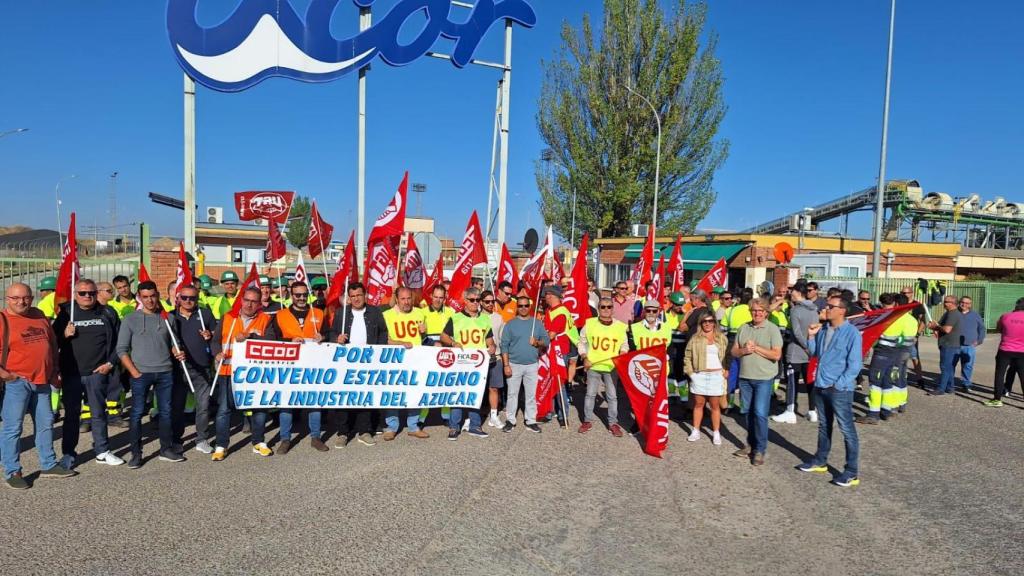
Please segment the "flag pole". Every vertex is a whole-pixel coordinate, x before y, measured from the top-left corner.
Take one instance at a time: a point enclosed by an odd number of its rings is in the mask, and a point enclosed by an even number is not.
[[[558,388],[558,401],[560,402],[560,406],[564,411],[563,417],[564,427],[567,431],[568,427],[569,409],[566,403],[562,402],[564,398],[563,393],[563,385],[564,385],[559,376],[556,380]],[[551,252],[551,256],[549,264],[549,276],[553,277],[554,259],[553,244],[548,248]],[[568,326],[566,326],[566,333],[559,336],[565,336],[568,331]],[[568,368],[567,359],[562,358],[566,361],[566,368]],[[554,346],[553,342],[549,345]],[[555,355],[557,356],[557,350]],[[571,322],[571,315],[570,320]],[[556,361],[557,364],[557,357]]]
[[[165,325],[172,340],[172,344],[176,350],[183,351],[179,346],[176,338],[170,325],[168,317],[164,316]],[[192,393],[195,394],[195,389],[184,359],[180,360],[183,371]]]
[[[342,304],[342,334],[344,334],[346,328],[345,321],[346,323],[347,305],[347,292],[349,284],[349,276],[346,276],[345,280],[344,289],[344,293],[340,297]]]
[[[222,346],[222,357],[218,364],[214,373],[214,380],[211,386],[209,396],[212,397],[216,388],[217,383],[219,380],[220,375],[219,373],[227,356]],[[228,331],[229,339],[231,334],[232,334],[237,321],[237,315],[233,319]]]
[[[70,273],[71,287],[70,292],[71,296],[69,305],[70,321],[73,326],[74,322],[75,296],[75,283],[76,285],[75,270],[76,267],[73,263],[70,267]],[[56,295],[55,293],[54,298],[56,304]]]

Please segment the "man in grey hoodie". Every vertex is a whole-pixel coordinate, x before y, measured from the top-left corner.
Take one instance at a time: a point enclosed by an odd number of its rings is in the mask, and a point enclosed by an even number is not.
[[[786,351],[786,410],[780,414],[771,417],[773,422],[796,424],[796,402],[798,381],[807,384],[807,371],[809,359],[808,350],[808,327],[819,322],[818,306],[808,298],[808,285],[800,282],[789,291],[791,306],[789,312],[790,329],[792,333],[792,339]],[[817,422],[817,413],[815,409],[814,386],[808,386],[809,409],[807,415],[810,422]]]

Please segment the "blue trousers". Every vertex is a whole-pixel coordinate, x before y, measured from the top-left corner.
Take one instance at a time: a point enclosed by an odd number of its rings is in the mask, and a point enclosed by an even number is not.
[[[855,426],[852,407],[854,395],[853,391],[838,391],[833,388],[818,388],[816,398],[817,409],[819,414],[818,444],[816,453],[812,462],[816,465],[824,466],[827,462],[832,442],[833,423],[836,422],[843,435],[846,453],[845,472],[856,476],[858,472],[859,450],[859,440]]]
[[[6,383],[2,406],[2,426],[0,434],[0,459],[3,463],[5,480],[22,470],[20,463],[20,443],[24,414],[31,413],[33,417],[35,445],[38,453],[41,470],[47,470],[58,464],[53,447],[53,413],[50,403],[51,387],[47,385],[37,386],[24,379],[17,379]]]
[[[742,397],[751,399],[746,412],[747,442],[753,453],[764,454],[767,446],[768,432],[768,418],[773,387],[773,380],[756,380],[740,378],[738,382]]]
[[[149,387],[153,388],[157,403],[160,451],[169,450],[172,444],[171,399],[173,384],[173,371],[144,373],[138,378],[130,378],[130,383],[132,395],[132,404],[130,414],[130,444],[133,455],[141,455],[141,418],[147,412],[146,398]]]

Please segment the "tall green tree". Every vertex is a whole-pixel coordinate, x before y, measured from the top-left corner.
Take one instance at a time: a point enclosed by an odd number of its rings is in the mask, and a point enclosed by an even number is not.
[[[311,203],[308,197],[302,196],[296,196],[293,202],[285,234],[285,236],[289,243],[296,247],[301,249],[307,245],[311,220]]]
[[[546,220],[567,237],[571,223],[574,191],[577,197],[576,230],[611,236],[628,234],[631,223],[650,223],[653,209],[657,134],[655,115],[647,104],[626,89],[627,85],[650,101],[661,117],[662,133],[657,227],[667,232],[692,232],[716,200],[711,181],[728,154],[728,141],[715,137],[726,110],[722,94],[722,72],[715,51],[718,36],[706,30],[706,4],[676,0],[672,15],[665,15],[657,0],[605,0],[600,33],[596,33],[588,14],[579,31],[564,23],[561,48],[555,60],[546,63],[537,117],[538,128],[549,149],[536,164],[536,177],[541,196],[540,206]]]

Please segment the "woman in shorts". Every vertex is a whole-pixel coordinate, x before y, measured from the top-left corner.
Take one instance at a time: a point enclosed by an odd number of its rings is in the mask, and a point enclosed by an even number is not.
[[[694,400],[692,430],[687,440],[693,442],[700,439],[700,427],[703,416],[705,404],[710,405],[713,436],[712,440],[714,445],[721,445],[720,426],[722,406],[727,404],[726,385],[728,378],[727,363],[728,345],[727,338],[721,331],[713,311],[708,308],[700,311],[697,323],[699,327],[691,337],[684,352],[684,371],[690,379],[690,393]]]

